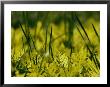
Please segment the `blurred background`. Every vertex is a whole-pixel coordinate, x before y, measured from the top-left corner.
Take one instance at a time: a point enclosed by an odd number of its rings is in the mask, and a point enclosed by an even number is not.
[[[69,77],[67,76],[74,77],[90,77],[95,76],[95,77],[100,75],[100,12],[98,11],[12,11],[11,14],[11,50],[12,70],[12,76],[21,76],[25,77],[32,76],[55,77],[65,77],[63,76]]]

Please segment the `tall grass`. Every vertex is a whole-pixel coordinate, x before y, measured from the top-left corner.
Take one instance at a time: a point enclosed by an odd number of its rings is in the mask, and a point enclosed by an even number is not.
[[[100,44],[100,37],[98,34],[97,30],[93,24],[92,25],[89,29],[87,29],[84,27],[83,23],[78,15],[74,15],[73,11],[69,14],[65,12],[63,14],[63,19],[62,23],[64,23],[63,28],[61,28],[58,26],[54,25],[51,19],[50,17],[49,19],[50,14],[45,14],[44,19],[40,20],[41,26],[40,28],[36,27],[31,29],[29,26],[29,12],[23,12],[22,15],[22,19],[23,17],[24,24],[20,22],[19,24],[20,26],[18,30],[13,30],[18,32],[16,33],[15,31],[15,37],[20,37],[16,34],[19,33],[21,33],[21,38],[19,38],[17,39],[19,40],[21,39],[21,43],[17,45],[20,46],[18,45],[22,44],[22,48],[20,48],[24,51],[19,51],[21,55],[17,56],[15,48],[17,48],[12,42],[13,46],[12,49],[15,50],[15,51],[12,51],[11,59],[13,68],[12,76],[16,76],[31,77],[31,76],[38,77],[86,77],[99,76],[100,68],[100,62],[98,58],[99,52],[96,51],[99,51],[98,45],[95,45],[90,38],[91,37],[95,39],[98,38]],[[93,31],[91,35],[90,34],[90,29]],[[97,35],[96,36],[95,38],[93,34]],[[77,45],[74,43],[78,42]],[[16,38],[15,40],[15,45],[16,43]],[[35,26],[39,26],[38,24]],[[16,60],[16,61],[14,60],[15,58]]]
[[[83,36],[80,31],[78,27],[77,28],[81,36],[84,41],[86,46],[89,51],[90,55],[90,57],[89,57],[92,62],[92,59],[94,63],[96,67],[96,68],[100,69],[100,64],[97,58],[95,53],[92,52],[90,48],[86,42],[85,38]],[[89,43],[91,43],[90,39],[89,38],[86,31],[85,30],[81,22],[77,16],[76,17],[78,21],[78,22],[83,30],[88,39]],[[98,39],[99,39],[98,33],[97,32],[93,24],[92,25],[94,30],[96,35],[97,35]]]

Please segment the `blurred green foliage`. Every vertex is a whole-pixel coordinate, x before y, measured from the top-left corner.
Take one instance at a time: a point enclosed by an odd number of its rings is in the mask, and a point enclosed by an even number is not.
[[[96,11],[72,11],[74,12],[68,11],[58,11],[60,12],[52,11],[46,11],[48,12],[42,11],[37,11],[39,12],[33,11],[12,11],[11,14],[11,27],[12,25],[11,34],[11,75],[17,77],[21,76],[24,77],[96,77],[100,76],[100,12]]]

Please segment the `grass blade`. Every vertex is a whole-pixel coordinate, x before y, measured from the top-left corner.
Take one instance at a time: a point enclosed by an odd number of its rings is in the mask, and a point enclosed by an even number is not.
[[[53,57],[52,46],[52,26],[51,29],[50,37],[49,48],[49,55],[51,52],[52,59]]]
[[[31,34],[29,32],[30,39],[31,39],[35,50],[37,51],[34,40],[32,38]]]
[[[47,29],[49,28],[46,28],[46,32],[45,43],[45,51],[46,53],[46,49],[47,41]]]
[[[81,22],[77,16],[76,17],[76,18],[78,22],[83,30],[90,44],[91,44],[91,42],[83,26]]]
[[[77,28],[77,29],[79,32],[81,36],[84,41],[87,48],[88,49],[91,56],[89,57],[92,62],[92,59],[95,64],[96,68],[99,68],[100,70],[100,64],[96,57],[90,49],[85,40],[78,27]]]
[[[21,29],[26,39],[27,43],[29,47],[29,57],[30,55],[30,52],[32,52],[31,46],[29,42],[29,38],[26,34],[21,24],[20,25]],[[30,57],[30,61],[31,61],[31,57]]]
[[[92,25],[93,29],[95,33],[99,40],[100,42],[100,38],[93,24]]]
[[[95,65],[96,65],[99,70],[100,68],[100,63],[96,56],[96,54],[94,54],[94,59]]]
[[[80,34],[85,43],[85,44],[91,55],[92,55],[92,52],[86,42],[86,41],[80,31],[78,27],[76,26],[78,31]],[[92,58],[90,57],[91,62],[92,60]]]

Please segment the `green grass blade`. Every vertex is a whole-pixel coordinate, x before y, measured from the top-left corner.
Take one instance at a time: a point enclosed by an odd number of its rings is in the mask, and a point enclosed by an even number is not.
[[[87,44],[85,39],[81,33],[78,27],[76,26],[78,31],[80,34],[82,38],[85,43],[85,44],[91,55],[92,55],[92,52]],[[90,57],[91,62],[92,60],[92,58]]]
[[[99,40],[100,42],[100,37],[97,32],[93,24],[92,25],[93,29],[95,33]]]
[[[51,28],[50,39],[50,48],[52,59],[53,57],[52,46],[52,26]]]
[[[25,37],[31,51],[32,51],[31,48],[31,44],[30,46],[29,40],[21,24],[20,25],[20,26]]]
[[[83,30],[90,44],[91,44],[91,42],[83,26],[79,18],[76,16],[76,18],[78,22]]]
[[[46,51],[47,47],[46,49],[47,41],[47,29],[49,28],[44,29],[46,30],[46,34],[45,41],[45,53]]]
[[[100,63],[95,54],[94,55],[94,61],[97,68],[100,69]]]
[[[37,51],[34,40],[32,38],[31,34],[29,32],[30,39],[31,39],[35,50]]]
[[[77,28],[77,29],[79,32],[81,36],[84,41],[86,46],[89,51],[89,53],[92,55],[89,57],[92,62],[92,59],[95,65],[97,69],[98,67],[100,70],[100,64],[96,57],[94,57],[94,55],[92,51],[90,49],[83,36],[80,31],[78,27]]]

